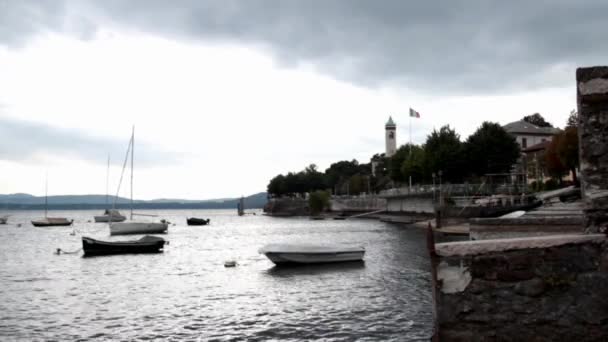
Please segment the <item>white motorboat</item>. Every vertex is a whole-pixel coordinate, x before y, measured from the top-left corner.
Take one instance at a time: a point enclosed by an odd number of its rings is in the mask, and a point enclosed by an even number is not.
[[[168,227],[168,222],[141,222],[131,221],[129,222],[122,222],[112,223],[110,226],[110,234],[113,235],[140,234],[160,234],[167,233]]]
[[[337,244],[327,245],[291,244],[269,244],[259,249],[259,253],[265,255],[274,263],[278,265],[283,264],[303,264],[326,263],[354,261],[362,261],[365,253],[365,248],[360,246],[355,247]]]
[[[6,224],[8,219],[8,215],[4,215],[6,216],[0,216],[0,224]]]
[[[99,216],[94,216],[95,222],[122,222],[126,220],[126,217],[119,212],[118,210],[112,209],[106,209],[103,215]]]
[[[73,220],[69,220],[65,218],[61,217],[56,218],[46,217],[45,218],[31,221],[32,225],[36,227],[40,227],[61,226],[69,226],[73,224]]]
[[[130,222],[115,222],[117,223],[110,222],[110,235],[139,234],[152,234],[167,233],[169,224],[167,221],[163,220],[159,222],[133,221],[133,184],[134,146],[134,126],[133,128],[132,135],[127,152],[123,169],[124,174],[124,166],[126,166],[127,157],[131,154],[131,187],[130,198],[131,202],[130,209]],[[115,206],[115,202],[118,197],[118,193],[120,189],[120,184],[122,180],[122,173],[121,175],[121,179],[118,186],[117,194],[114,200],[113,209]],[[153,215],[146,215],[138,214],[142,216],[155,216]]]

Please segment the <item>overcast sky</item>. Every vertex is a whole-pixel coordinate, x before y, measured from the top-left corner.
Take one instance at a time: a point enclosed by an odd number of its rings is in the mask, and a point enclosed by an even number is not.
[[[602,1],[303,1],[195,1],[46,1],[0,0],[0,193],[25,192],[43,196],[46,173],[49,178],[49,194],[77,194],[106,193],[106,158],[111,157],[110,187],[115,193],[133,124],[135,128],[135,197],[141,199],[166,198],[202,199],[246,195],[265,190],[268,180],[277,174],[300,170],[314,162],[322,171],[333,162],[348,159],[367,163],[372,154],[384,152],[384,125],[390,114],[398,125],[398,144],[409,142],[409,107],[416,109],[422,118],[412,120],[412,141],[421,144],[432,129],[449,123],[465,140],[485,119],[505,124],[537,111],[556,126],[564,127],[569,112],[575,107],[575,68],[605,63],[608,2]]]

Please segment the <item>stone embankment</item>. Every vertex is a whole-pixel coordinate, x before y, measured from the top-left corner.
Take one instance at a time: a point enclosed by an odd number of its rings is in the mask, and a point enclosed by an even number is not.
[[[439,335],[441,341],[557,341],[600,341],[602,336],[608,336],[608,256],[606,238],[603,234],[488,240],[476,242],[458,242],[437,244],[438,263],[437,268],[438,290],[437,295]]]
[[[435,306],[435,329],[432,340],[451,341],[608,341],[608,245],[606,233],[608,229],[608,67],[579,68],[576,73],[579,122],[578,126],[581,168],[581,181],[583,197],[582,215],[577,215],[577,208],[569,208],[570,215],[561,217],[554,215],[565,208],[539,209],[542,215],[527,215],[512,222],[508,230],[494,220],[474,221],[470,227],[471,233],[492,234],[513,234],[509,230],[514,227],[527,234],[536,234],[534,227],[538,220],[555,220],[554,225],[558,227],[560,219],[563,224],[550,234],[563,232],[573,228],[578,234],[492,239],[434,244],[432,232],[428,234]],[[567,216],[571,217],[572,222],[564,222]]]
[[[310,208],[308,204],[308,200],[300,198],[278,198],[269,200],[263,209],[264,213],[271,216],[301,216],[310,215]]]
[[[335,196],[330,199],[330,211],[336,213],[354,214],[359,213],[363,213],[377,211],[386,209],[386,200],[375,196]],[[303,198],[273,198],[268,201],[264,208],[264,212],[268,215],[275,216],[299,216],[310,215],[310,208],[308,204],[308,200]]]

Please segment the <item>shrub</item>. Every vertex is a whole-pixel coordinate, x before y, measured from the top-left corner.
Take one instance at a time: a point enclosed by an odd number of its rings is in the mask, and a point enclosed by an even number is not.
[[[330,196],[328,192],[324,191],[318,190],[311,193],[309,197],[309,205],[311,212],[313,215],[323,211],[329,209],[330,203]]]

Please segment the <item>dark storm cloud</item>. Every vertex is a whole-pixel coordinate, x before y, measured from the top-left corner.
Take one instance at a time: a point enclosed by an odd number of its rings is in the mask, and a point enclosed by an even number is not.
[[[122,140],[116,140],[100,137],[81,131],[59,128],[48,125],[0,117],[0,160],[27,161],[35,161],[38,156],[43,155],[82,159],[106,164],[107,157],[109,154],[113,165],[122,165],[128,145],[129,136]],[[135,163],[144,166],[164,165],[172,162],[180,162],[174,154],[161,150],[157,147],[138,142],[136,148]]]
[[[13,43],[37,30],[70,31],[86,38],[94,28],[107,25],[156,34],[170,38],[230,42],[259,46],[270,50],[281,65],[288,67],[310,63],[322,72],[339,79],[371,87],[393,85],[450,93],[479,93],[536,87],[567,86],[573,79],[575,66],[603,63],[608,52],[606,41],[608,0],[572,1],[482,1],[369,1],[365,0],[323,1],[250,1],[159,1],[114,1],[70,2],[67,7],[60,2],[42,2],[46,8],[34,10],[18,1],[13,2],[25,18],[9,20],[7,25],[15,25],[17,29],[0,28],[0,39]],[[49,3],[60,4],[53,9]]]

